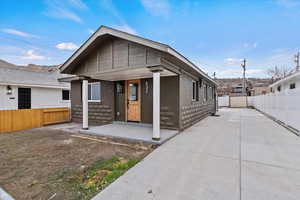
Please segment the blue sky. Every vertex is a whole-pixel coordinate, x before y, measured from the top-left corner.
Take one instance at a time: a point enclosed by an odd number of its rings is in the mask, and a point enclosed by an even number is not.
[[[290,67],[294,66],[293,56],[300,48],[300,0],[168,0],[32,0],[28,1],[12,0],[1,0],[0,25],[0,58],[16,64],[61,64],[101,25],[106,25],[144,37],[171,45],[209,74],[216,72],[218,77],[241,77],[240,59],[248,58],[248,77],[266,77],[266,69],[276,65]]]

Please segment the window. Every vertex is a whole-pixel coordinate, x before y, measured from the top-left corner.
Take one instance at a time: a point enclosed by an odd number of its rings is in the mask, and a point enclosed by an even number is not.
[[[296,84],[295,83],[291,83],[293,84],[290,84],[290,89],[295,89],[296,88]]]
[[[207,93],[208,93],[207,89],[207,85],[205,84],[203,84],[203,93],[204,101],[207,101]]]
[[[199,96],[198,93],[198,85],[197,87],[198,83],[199,82],[192,81],[192,90],[193,88],[192,95],[192,100],[194,101],[198,101],[199,98],[197,97]]]
[[[138,101],[138,83],[130,83],[129,86],[129,91],[128,100],[131,101]]]
[[[280,92],[281,91],[281,87],[280,84],[277,88],[277,91]]]
[[[101,97],[101,93],[100,82],[95,82],[91,83],[88,83],[88,100],[91,101],[100,101]]]
[[[62,90],[62,100],[70,100],[70,91],[68,90]]]

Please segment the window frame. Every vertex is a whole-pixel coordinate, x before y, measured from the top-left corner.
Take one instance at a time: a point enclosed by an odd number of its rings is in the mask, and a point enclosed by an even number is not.
[[[70,90],[68,89],[62,89],[62,101],[66,101],[70,101]],[[68,91],[69,92],[68,99],[67,100],[65,99],[64,98],[63,92],[65,91]]]
[[[192,101],[198,101],[199,97],[198,99],[197,95],[198,97],[197,92],[198,94],[197,90],[198,90],[197,82],[193,80],[192,83]]]
[[[88,85],[88,102],[101,102],[102,97],[101,92],[101,82],[99,81],[95,82],[89,82]],[[93,95],[91,94],[93,94],[92,89],[92,85],[97,85],[95,84],[99,84],[99,90],[100,88],[99,95],[99,99],[89,99],[90,96],[92,98]],[[89,94],[89,87],[91,87],[91,91],[90,89],[91,95],[89,95]]]
[[[277,92],[281,92],[281,85],[278,85],[277,88]]]
[[[296,83],[290,83],[289,88],[289,89],[294,90],[292,89],[296,89]]]
[[[207,88],[208,90],[208,85],[205,83],[203,83],[203,101],[206,102],[208,101],[208,93]]]

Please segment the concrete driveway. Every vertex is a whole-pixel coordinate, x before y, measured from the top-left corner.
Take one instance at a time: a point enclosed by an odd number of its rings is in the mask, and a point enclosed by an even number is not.
[[[218,117],[209,117],[190,128],[161,146],[94,198],[94,200],[209,200],[280,200],[300,200],[300,138],[256,111],[248,109],[221,109]]]

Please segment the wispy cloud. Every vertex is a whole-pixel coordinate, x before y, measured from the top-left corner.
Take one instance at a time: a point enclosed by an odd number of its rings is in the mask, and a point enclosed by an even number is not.
[[[91,29],[89,29],[86,31],[90,34],[93,34],[95,31]]]
[[[70,4],[77,8],[83,9],[87,9],[88,8],[87,5],[80,0],[69,0]]]
[[[60,43],[55,46],[57,49],[64,50],[75,50],[79,47],[77,45],[71,42],[62,42],[64,43]]]
[[[258,46],[258,42],[253,42],[255,43],[245,43],[242,45],[246,48],[257,48]]]
[[[23,56],[20,58],[27,60],[42,60],[47,59],[45,58],[47,57],[36,54],[34,50],[29,50],[25,52],[25,56]]]
[[[126,21],[118,10],[115,6],[112,0],[101,0],[101,7],[103,8],[113,16],[119,21],[120,25],[112,25],[113,28],[136,35],[137,33],[137,31],[133,29],[133,28],[128,25]]]
[[[125,25],[116,25],[112,27],[121,31],[136,35],[137,35],[137,31],[130,27],[131,26]]]
[[[125,20],[124,19],[120,13],[115,6],[112,0],[101,0],[100,3],[101,3],[101,7],[105,9],[108,12],[114,16],[120,23],[125,24]]]
[[[38,36],[31,34],[21,31],[14,29],[2,29],[1,31],[5,33],[6,33],[19,36],[27,38],[39,38]]]
[[[51,0],[53,1],[47,0],[46,3],[48,7],[46,11],[44,13],[48,16],[56,18],[64,19],[68,19],[79,23],[83,23],[83,20],[73,11],[69,8],[69,4],[62,0],[61,1],[57,0]],[[76,2],[82,2],[80,1],[73,1]],[[73,3],[72,5],[74,5]],[[83,5],[85,5],[84,3]]]
[[[285,8],[290,8],[295,7],[300,5],[300,1],[298,0],[274,0],[275,4],[276,3],[280,6],[287,7]]]
[[[236,58],[226,58],[224,61],[225,63],[229,65],[233,65],[234,64],[235,65],[239,63],[241,63],[242,59]]]
[[[170,13],[170,5],[168,1],[169,0],[141,0],[141,2],[143,6],[151,15],[156,16],[168,17]]]

